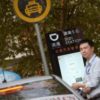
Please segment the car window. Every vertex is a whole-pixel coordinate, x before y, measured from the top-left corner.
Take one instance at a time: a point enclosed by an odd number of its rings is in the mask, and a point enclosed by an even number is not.
[[[67,88],[57,81],[53,79],[47,79],[49,80],[38,81],[34,82],[26,83],[22,85],[23,87],[24,88],[19,91],[15,93],[11,94],[2,95],[0,96],[0,100],[32,100],[32,98],[46,97],[47,96],[64,95],[68,94],[66,95],[69,95],[73,93],[67,89]],[[73,99],[68,99],[71,100]]]

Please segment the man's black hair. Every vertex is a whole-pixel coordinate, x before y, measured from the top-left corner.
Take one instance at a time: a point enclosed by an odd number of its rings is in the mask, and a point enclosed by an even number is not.
[[[92,40],[88,39],[84,39],[79,42],[79,46],[84,43],[88,43],[91,47],[94,47],[94,42]]]

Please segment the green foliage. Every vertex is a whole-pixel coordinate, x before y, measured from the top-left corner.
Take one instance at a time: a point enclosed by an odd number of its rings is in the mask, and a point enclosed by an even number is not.
[[[47,20],[43,23],[47,28],[46,27],[45,31],[50,31],[61,30],[71,28],[76,28],[76,27],[81,29],[83,32],[84,33],[84,37],[89,38],[94,40],[96,48],[96,53],[100,56],[100,29],[99,31],[100,25],[100,12],[99,14],[100,8],[100,1],[98,0],[69,0],[52,0],[52,5],[51,9],[52,8]]]

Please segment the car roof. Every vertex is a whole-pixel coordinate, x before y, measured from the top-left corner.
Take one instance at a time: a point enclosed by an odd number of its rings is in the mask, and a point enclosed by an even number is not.
[[[7,88],[7,87],[19,85],[32,82],[40,81],[50,79],[52,79],[52,76],[33,76],[35,77],[23,78],[24,79],[14,81],[2,83],[0,85],[0,89]]]
[[[40,81],[52,79],[55,79],[56,80],[68,89],[78,98],[80,99],[78,100],[85,100],[74,90],[66,83],[59,77],[55,75],[49,75],[47,76],[38,76],[26,78],[23,78],[23,79],[11,82],[0,84],[0,89],[1,89],[14,86],[21,85],[27,83],[35,82]]]

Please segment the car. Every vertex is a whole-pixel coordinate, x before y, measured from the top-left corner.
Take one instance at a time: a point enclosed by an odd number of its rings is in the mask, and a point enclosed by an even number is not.
[[[66,83],[59,77],[56,75],[49,75],[47,76],[38,76],[27,78],[23,78],[23,79],[11,82],[0,84],[0,100],[86,100],[74,90]]]
[[[35,1],[29,1],[28,5],[26,5],[25,12],[28,16],[31,16],[32,13],[39,13],[39,15],[42,11],[42,6],[38,3]]]

